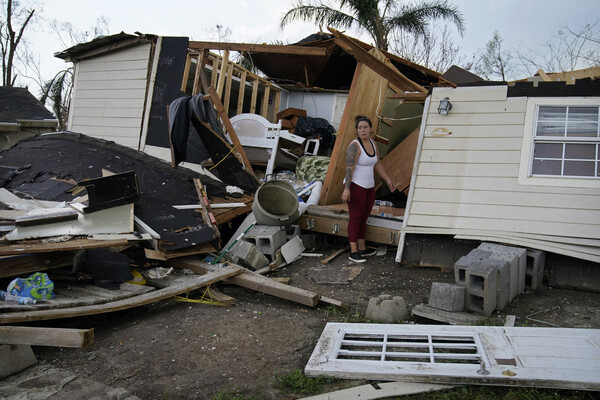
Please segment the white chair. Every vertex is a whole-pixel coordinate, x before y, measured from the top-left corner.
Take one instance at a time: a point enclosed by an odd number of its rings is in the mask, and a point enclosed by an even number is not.
[[[271,123],[265,118],[259,115],[250,113],[244,113],[233,116],[230,120],[240,143],[244,147],[249,147],[265,149],[269,152],[266,171],[266,176],[272,175],[274,168],[280,137],[290,140],[296,143],[302,144],[305,139],[297,135],[290,134],[287,130],[281,131],[281,120],[276,124]],[[231,142],[228,132],[226,135]]]

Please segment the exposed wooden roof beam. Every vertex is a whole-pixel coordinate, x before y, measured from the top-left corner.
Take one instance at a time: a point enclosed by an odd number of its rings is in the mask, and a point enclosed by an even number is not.
[[[322,56],[327,55],[327,48],[289,45],[274,45],[262,44],[242,43],[222,42],[190,41],[188,47],[195,50],[207,49],[214,50],[225,50],[241,52],[257,52],[268,53],[291,54],[314,56]]]
[[[356,58],[356,60],[362,63],[389,81],[389,83],[400,89],[421,92],[428,92],[425,88],[411,80],[396,69],[384,64],[371,54],[364,49],[359,43],[357,43],[351,38],[332,28],[328,27],[328,29],[335,37],[336,43],[345,50]]]

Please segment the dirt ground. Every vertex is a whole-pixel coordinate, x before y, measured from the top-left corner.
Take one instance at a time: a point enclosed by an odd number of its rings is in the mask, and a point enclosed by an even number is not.
[[[313,308],[239,287],[220,284],[214,287],[238,300],[233,306],[219,306],[168,300],[121,312],[91,317],[48,322],[48,326],[61,327],[95,328],[95,341],[91,347],[84,349],[33,347],[39,362],[77,373],[83,377],[116,387],[121,387],[142,399],[212,399],[216,396],[239,391],[258,399],[295,399],[303,396],[283,392],[277,388],[277,374],[288,374],[297,369],[303,370],[326,323],[330,321],[363,322],[368,300],[381,294],[403,296],[409,309],[420,303],[427,303],[432,282],[454,282],[454,274],[442,272],[438,269],[404,266],[394,262],[396,248],[390,248],[387,255],[369,258],[368,262],[359,266],[352,264],[345,253],[326,266],[320,263],[321,258],[305,257],[269,275],[291,278],[290,284],[348,303],[351,308],[344,310],[322,303]],[[523,293],[501,312],[494,314],[492,320],[502,321],[506,315],[517,315],[516,326],[548,326],[545,322],[565,327],[600,328],[600,294],[551,288],[544,285],[537,290]],[[434,323],[431,321],[412,316],[406,323]],[[316,250],[327,255],[344,243],[338,240],[329,250]],[[365,382],[347,381],[336,385],[357,385]]]

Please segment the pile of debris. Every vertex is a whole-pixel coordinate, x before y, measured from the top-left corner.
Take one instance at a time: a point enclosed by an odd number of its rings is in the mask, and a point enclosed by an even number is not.
[[[63,132],[26,139],[0,154],[3,176],[0,198],[3,207],[0,246],[0,278],[8,279],[46,270],[55,282],[55,298],[35,304],[0,303],[0,324],[61,318],[113,311],[171,297],[222,280],[313,306],[320,300],[320,295],[279,283],[241,266],[224,264],[237,254],[236,261],[256,269],[257,265],[249,264],[246,257],[239,257],[241,247],[230,254],[230,244],[218,255],[222,245],[221,231],[235,218],[251,211],[255,195],[204,176],[199,180],[198,173],[184,168],[173,168],[166,162],[113,143],[70,132]],[[304,249],[298,235],[299,227],[287,240],[286,232],[274,226],[279,242],[271,246],[268,254],[270,267],[262,272],[295,260]],[[254,235],[259,246],[266,239],[255,232],[262,226],[253,221],[254,228],[240,244],[245,243]],[[172,274],[172,267],[191,270],[204,276]],[[164,278],[168,271],[172,276],[155,285],[156,278]],[[212,264],[201,260],[198,255],[213,260]],[[261,215],[269,215],[267,204]],[[138,285],[151,280],[153,286]],[[294,192],[296,216],[298,199]]]

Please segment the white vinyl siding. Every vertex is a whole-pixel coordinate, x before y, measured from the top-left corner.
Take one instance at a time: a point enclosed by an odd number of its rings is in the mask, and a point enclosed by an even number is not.
[[[73,97],[70,113],[69,130],[105,140],[109,140],[134,149],[138,149],[140,138],[146,93],[150,58],[151,44],[145,43],[133,47],[122,49],[92,58],[80,60],[77,64]]]
[[[583,258],[600,262],[600,187],[584,183],[577,186],[562,183],[573,178],[553,178],[553,185],[532,184],[522,177],[523,170],[528,171],[531,160],[531,125],[527,125],[529,106],[528,98],[507,98],[507,86],[480,88],[435,88],[431,96],[416,165],[416,174],[413,180],[404,232],[451,234],[467,237],[504,238],[531,238],[542,243],[545,237],[553,237],[548,241],[587,245],[582,250]],[[453,106],[448,115],[439,115],[437,110],[440,100],[448,96]],[[579,248],[569,247],[569,255],[578,253]],[[558,250],[550,245],[545,250]],[[528,140],[529,147],[523,145]]]

